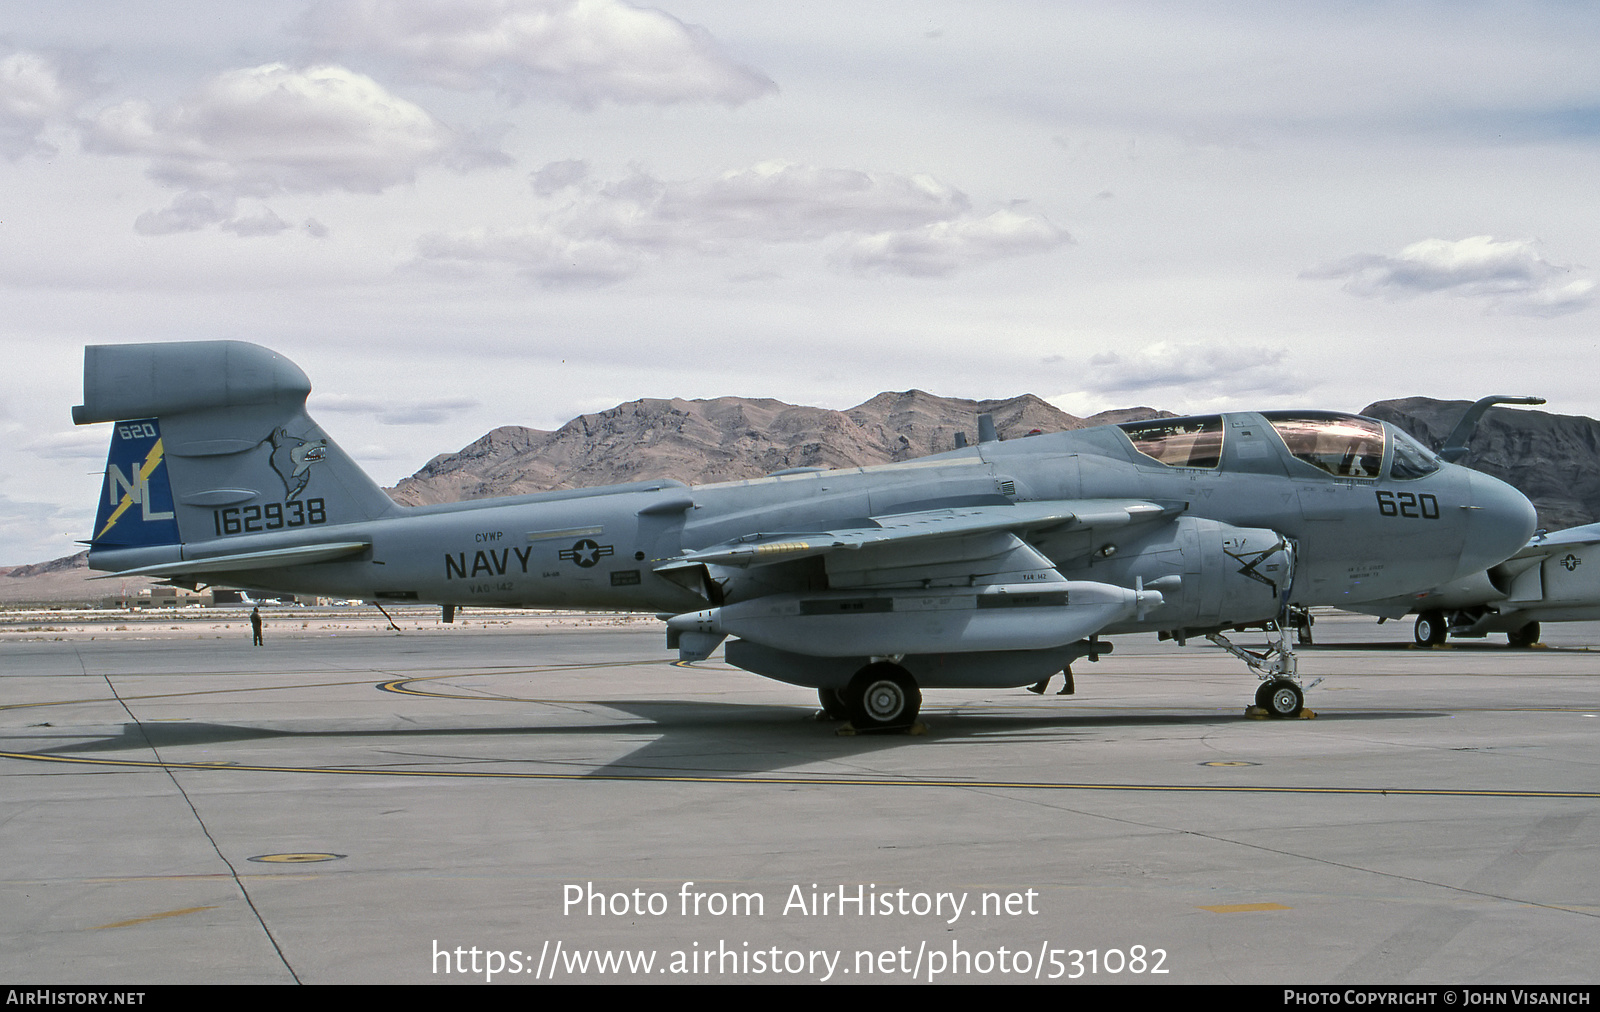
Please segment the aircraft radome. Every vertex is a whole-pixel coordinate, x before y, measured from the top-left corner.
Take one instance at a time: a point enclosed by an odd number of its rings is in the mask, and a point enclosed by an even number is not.
[[[1255,701],[1275,716],[1297,716],[1305,700],[1284,619],[1290,606],[1357,605],[1440,587],[1495,565],[1525,545],[1535,526],[1533,506],[1508,484],[1442,460],[1390,424],[1327,410],[1242,412],[1136,422],[999,442],[985,418],[976,444],[902,463],[831,470],[806,469],[692,488],[672,479],[412,508],[396,505],[304,412],[310,381],[286,358],[251,343],[203,342],[87,347],[83,404],[73,410],[76,423],[116,422],[89,557],[93,569],[199,583],[390,602],[467,606],[631,609],[667,615],[667,645],[687,661],[706,659],[725,639],[728,664],[818,691],[825,710],[862,728],[909,727],[921,707],[921,688],[997,688],[1037,683],[1112,649],[1102,636],[1147,632],[1211,639],[1248,663],[1261,680]],[[1221,632],[1246,625],[1266,628],[1269,646],[1260,654],[1231,645]]]

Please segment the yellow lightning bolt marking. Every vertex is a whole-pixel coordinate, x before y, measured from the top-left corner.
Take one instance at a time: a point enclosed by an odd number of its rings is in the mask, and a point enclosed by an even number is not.
[[[157,439],[139,470],[135,487],[146,483],[150,475],[161,462],[163,454],[163,440]],[[134,502],[134,493],[132,488],[124,494],[121,502],[109,517],[106,524],[95,537],[97,541],[103,538],[120,517]]]

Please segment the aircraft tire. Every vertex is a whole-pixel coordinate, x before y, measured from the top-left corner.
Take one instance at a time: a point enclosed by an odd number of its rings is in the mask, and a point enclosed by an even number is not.
[[[826,717],[833,720],[847,720],[850,716],[849,710],[842,697],[840,690],[831,688],[818,688],[819,706]]]
[[[914,679],[907,671],[895,664],[880,662],[866,666],[857,673],[842,694],[851,721],[859,730],[877,730],[909,727],[915,722],[920,710],[921,695]]]
[[[1285,679],[1279,679],[1265,684],[1266,698],[1264,709],[1274,718],[1287,719],[1298,717],[1303,710],[1304,702],[1303,692],[1297,684]],[[1262,695],[1258,691],[1258,702]]]
[[[1445,644],[1448,634],[1448,623],[1442,612],[1430,611],[1419,614],[1414,625],[1414,637],[1417,645],[1430,647]]]
[[[1539,642],[1540,634],[1540,627],[1538,622],[1530,622],[1519,629],[1508,633],[1508,645],[1513,648],[1525,649],[1533,646]]]
[[[1270,681],[1263,681],[1259,685],[1255,695],[1255,705],[1261,709],[1265,710],[1270,708],[1270,694],[1274,683]]]

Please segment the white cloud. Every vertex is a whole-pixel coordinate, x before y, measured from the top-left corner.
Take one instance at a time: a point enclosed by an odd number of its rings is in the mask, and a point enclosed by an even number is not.
[[[73,540],[85,536],[93,522],[93,506],[80,504],[64,506],[55,503],[13,498],[0,491],[0,545],[6,546],[9,557],[0,560],[0,565],[32,564],[68,555],[82,550]]]
[[[66,120],[89,91],[86,83],[62,69],[54,59],[37,53],[20,51],[0,59],[0,153],[13,160],[27,154],[53,154],[57,148],[45,138],[51,127]]]
[[[1285,367],[1286,353],[1280,349],[1193,342],[1156,342],[1131,351],[1098,353],[1088,358],[1087,365],[1075,378],[1083,390],[1106,396],[1119,395],[1159,395],[1181,404],[1230,398],[1242,394],[1268,394],[1291,393],[1304,388],[1301,382]],[[1047,365],[1064,361],[1054,356]]]
[[[21,443],[17,448],[34,454],[41,458],[54,459],[98,461],[106,458],[108,442],[110,438],[109,425],[94,425],[70,430],[52,432]]]
[[[281,194],[343,192],[373,194],[413,181],[422,167],[444,165],[461,170],[509,161],[505,155],[484,149],[477,140],[444,125],[418,106],[390,94],[370,78],[333,65],[299,70],[282,64],[271,64],[218,74],[182,103],[160,111],[140,99],[125,101],[100,112],[86,126],[86,146],[98,152],[149,158],[151,178],[182,191],[167,209],[142,215],[135,228],[146,234],[190,231],[219,223],[243,236],[279,230],[270,211],[232,221],[237,197],[267,198]]]
[[[548,197],[561,190],[578,183],[587,177],[589,169],[587,162],[583,160],[570,159],[550,163],[530,174],[530,180],[536,194],[543,197]]]
[[[226,221],[233,213],[235,202],[231,197],[219,199],[202,193],[184,193],[177,197],[164,210],[143,212],[135,221],[134,230],[142,235],[161,235],[198,230]]]
[[[383,425],[435,425],[479,406],[479,401],[462,398],[452,398],[413,402],[391,403],[360,398],[347,395],[316,395],[309,406],[315,412],[327,412],[370,415]]]
[[[973,263],[1050,249],[1071,240],[1042,216],[1003,210],[979,217],[965,194],[931,177],[820,168],[773,161],[707,178],[667,182],[641,171],[611,183],[589,182],[583,163],[554,163],[534,174],[535,190],[547,194],[572,192],[565,202],[519,228],[482,228],[427,236],[418,244],[421,261],[433,265],[510,264],[546,284],[605,284],[632,275],[653,259],[673,255],[752,256],[764,245],[816,243],[831,239],[846,240],[841,262],[860,272],[936,275]]]
[[[1572,277],[1574,268],[1551,263],[1540,256],[1532,240],[1497,240],[1488,235],[1452,241],[1429,238],[1406,247],[1394,256],[1362,254],[1301,274],[1310,279],[1346,279],[1344,290],[1359,296],[1396,300],[1434,293],[1484,300],[1490,309],[1524,315],[1555,316],[1582,310],[1592,302],[1593,281]]]
[[[696,234],[688,241],[701,243],[727,239],[757,239],[767,241],[808,241],[843,232],[915,228],[967,214],[968,197],[931,177],[822,168],[771,161],[709,179],[666,184],[638,175],[611,188],[609,195],[650,208],[647,218],[631,218],[622,228],[641,241],[675,242],[684,228]]]
[[[450,233],[424,236],[418,242],[419,267],[453,273],[478,265],[498,263],[515,267],[522,273],[551,287],[591,287],[614,283],[637,273],[644,259],[640,251],[608,239],[590,240],[567,235],[554,223],[507,229],[482,227]]]
[[[331,51],[366,51],[397,61],[411,73],[434,84],[461,90],[493,89],[509,95],[552,94],[583,109],[602,102],[658,104],[705,101],[736,105],[777,90],[761,72],[734,62],[702,27],[687,25],[663,11],[636,7],[618,0],[326,0],[310,10],[299,25],[304,34]]]
[[[273,235],[291,228],[289,224],[268,208],[259,214],[249,217],[240,216],[221,224],[222,229],[244,237]]]
[[[971,217],[939,222],[906,231],[880,233],[854,240],[847,249],[850,264],[859,270],[922,276],[945,275],[965,265],[1041,252],[1072,241],[1066,233],[1041,216],[1021,214],[1012,210],[1000,210],[982,218]]]

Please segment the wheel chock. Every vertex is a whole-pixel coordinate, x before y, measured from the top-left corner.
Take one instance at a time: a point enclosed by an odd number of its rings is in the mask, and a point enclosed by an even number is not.
[[[1244,710],[1244,715],[1247,719],[1260,720],[1269,720],[1274,719],[1269,711],[1264,708],[1251,704]],[[1299,715],[1295,719],[1309,720],[1317,718],[1317,713],[1307,707],[1303,707]]]
[[[872,728],[861,729],[856,727],[850,721],[835,730],[837,736],[850,736],[870,734],[891,734],[922,735],[927,733],[929,729],[925,723],[919,720],[909,725],[894,727]]]

